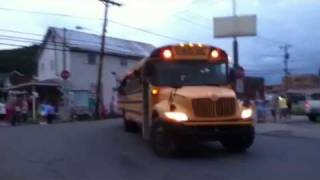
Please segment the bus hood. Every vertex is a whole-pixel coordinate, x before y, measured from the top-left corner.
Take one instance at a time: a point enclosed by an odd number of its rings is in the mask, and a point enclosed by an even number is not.
[[[223,97],[236,97],[235,92],[231,89],[227,87],[223,87],[203,86],[199,86],[195,87],[191,86],[185,86],[187,87],[178,88],[176,92],[176,95],[194,99],[195,98],[206,98],[208,97],[213,98],[218,97],[216,98]],[[174,88],[170,88],[163,90],[164,95],[165,94],[169,93],[169,94],[175,89]]]

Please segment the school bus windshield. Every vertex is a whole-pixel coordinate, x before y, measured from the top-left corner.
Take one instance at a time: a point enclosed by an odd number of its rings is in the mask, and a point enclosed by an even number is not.
[[[217,64],[212,63],[207,61],[181,61],[169,62],[161,61],[157,61],[150,64],[151,79],[151,83],[157,86],[189,86],[212,85],[225,85],[227,82],[227,65],[223,63]]]

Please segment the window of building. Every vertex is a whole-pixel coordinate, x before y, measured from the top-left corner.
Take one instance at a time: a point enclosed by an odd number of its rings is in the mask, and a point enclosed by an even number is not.
[[[123,66],[127,66],[128,64],[128,63],[127,59],[122,58],[121,60],[120,58],[120,65]]]
[[[96,53],[94,53],[90,52],[89,54],[88,52],[88,64],[93,65],[97,64],[96,63]]]
[[[87,107],[89,106],[88,101],[89,103],[89,91],[72,91],[72,100],[74,105],[77,106]]]

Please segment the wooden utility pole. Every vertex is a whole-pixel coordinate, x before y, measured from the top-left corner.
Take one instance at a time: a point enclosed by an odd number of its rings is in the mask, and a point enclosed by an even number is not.
[[[108,10],[109,4],[117,6],[121,6],[121,4],[110,0],[99,0],[104,3],[105,7],[104,17],[103,22],[102,32],[101,39],[101,45],[98,68],[97,84],[96,89],[96,100],[95,115],[97,119],[99,119],[101,118],[100,114],[101,115],[100,111],[101,109],[101,101],[102,91],[101,93],[102,87],[102,82],[101,82],[103,70],[103,62],[105,51],[105,43],[107,28],[107,24],[108,18],[107,20]]]

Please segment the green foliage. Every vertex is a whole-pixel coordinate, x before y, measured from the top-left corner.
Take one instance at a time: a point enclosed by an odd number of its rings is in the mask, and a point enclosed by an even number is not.
[[[16,70],[26,75],[31,75],[35,73],[36,73],[37,67],[36,56],[38,52],[39,46],[35,45],[31,46],[17,49],[9,50],[0,50],[0,73],[7,73]]]

